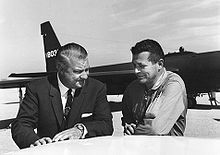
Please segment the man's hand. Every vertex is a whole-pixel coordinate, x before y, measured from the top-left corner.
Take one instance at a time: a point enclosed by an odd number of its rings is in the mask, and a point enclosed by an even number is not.
[[[152,122],[155,117],[156,116],[152,113],[148,113],[150,112],[146,113],[144,118],[143,120],[143,124],[138,124],[135,130],[135,133],[133,134],[138,135],[156,135],[156,133],[152,127]]]
[[[135,133],[133,134],[138,135],[156,135],[156,134],[151,125],[147,124],[143,125],[144,124],[139,124],[135,130]]]
[[[136,127],[136,124],[133,123],[129,124],[125,123],[124,130],[124,134],[127,135],[133,135]]]
[[[55,135],[53,139],[53,142],[61,141],[69,139],[80,139],[83,133],[78,129],[75,127],[68,129],[61,132]]]
[[[32,147],[42,145],[49,144],[47,143],[52,143],[52,139],[49,137],[44,137],[36,141],[32,144],[29,146]]]

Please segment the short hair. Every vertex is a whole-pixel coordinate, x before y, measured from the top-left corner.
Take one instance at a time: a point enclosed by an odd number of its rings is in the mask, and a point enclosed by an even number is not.
[[[57,52],[56,60],[56,64],[60,63],[64,65],[65,67],[67,64],[69,59],[71,58],[75,58],[81,60],[86,59],[88,55],[88,54],[85,48],[80,45],[76,43],[69,43],[65,45],[60,47]]]
[[[159,61],[161,59],[165,60],[164,59],[164,53],[162,48],[158,42],[154,40],[148,39],[135,43],[137,44],[131,48],[131,51],[133,55],[134,55],[144,52],[149,52],[150,54],[148,60],[155,63]]]

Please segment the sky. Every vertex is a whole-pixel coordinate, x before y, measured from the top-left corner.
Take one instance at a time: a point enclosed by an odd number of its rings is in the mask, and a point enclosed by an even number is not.
[[[158,0],[0,0],[0,43],[1,47],[0,66],[0,79],[5,79],[11,73],[38,72],[45,71],[45,62],[42,37],[40,33],[40,24],[46,21],[50,21],[62,46],[69,42],[75,42],[80,44],[86,48],[89,54],[90,66],[96,66],[127,62],[131,61],[131,56],[130,49],[137,42],[147,38],[157,40],[163,48],[165,53],[177,51],[180,46],[184,46],[185,50],[194,51],[198,53],[207,51],[220,50],[220,1],[218,0]]]

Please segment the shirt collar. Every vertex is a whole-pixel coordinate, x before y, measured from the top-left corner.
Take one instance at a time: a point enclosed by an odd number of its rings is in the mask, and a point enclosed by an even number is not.
[[[167,72],[165,68],[164,68],[162,73],[156,82],[151,89],[151,90],[155,90],[159,88],[165,80],[167,76]]]
[[[61,96],[65,96],[66,95],[68,90],[70,89],[68,88],[62,84],[62,83],[59,78],[58,74],[57,73],[58,85],[58,86],[60,90]],[[72,95],[73,95],[75,91],[73,88],[72,91]]]
[[[62,83],[59,78],[58,74],[57,73],[58,85],[58,86],[60,90],[61,96],[64,96],[68,90],[68,88],[62,84]]]

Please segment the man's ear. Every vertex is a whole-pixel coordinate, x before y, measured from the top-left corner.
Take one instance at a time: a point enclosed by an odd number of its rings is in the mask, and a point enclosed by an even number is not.
[[[161,59],[158,61],[159,69],[160,69],[164,67],[164,61],[165,60]]]

